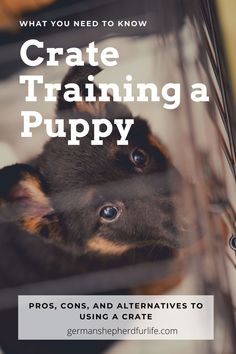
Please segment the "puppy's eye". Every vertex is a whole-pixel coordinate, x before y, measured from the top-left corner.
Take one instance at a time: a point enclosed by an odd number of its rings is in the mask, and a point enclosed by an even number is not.
[[[119,209],[116,206],[112,205],[107,205],[102,207],[99,214],[102,219],[106,221],[113,221],[117,219],[120,213]]]
[[[138,148],[135,148],[131,153],[131,159],[133,163],[134,163],[136,167],[140,167],[140,168],[145,166],[148,162],[149,158],[148,154],[143,150]]]

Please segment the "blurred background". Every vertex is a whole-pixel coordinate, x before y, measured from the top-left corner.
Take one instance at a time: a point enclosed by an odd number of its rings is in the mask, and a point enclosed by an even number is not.
[[[198,232],[204,235],[204,251],[195,250],[194,256],[188,254],[181,257],[184,264],[184,280],[168,292],[172,294],[215,294],[215,338],[214,342],[170,341],[118,342],[108,353],[129,353],[152,354],[157,353],[197,353],[232,354],[236,352],[235,337],[235,309],[236,303],[235,254],[228,244],[229,237],[235,232],[236,191],[235,178],[235,141],[236,125],[235,106],[236,72],[235,66],[236,46],[235,1],[188,0],[148,0],[144,1],[90,0],[23,0],[15,1],[5,0],[0,2],[0,43],[1,47],[0,68],[1,115],[0,122],[0,167],[17,162],[24,162],[39,154],[48,138],[43,127],[33,131],[33,138],[20,138],[23,123],[20,114],[21,110],[37,110],[46,118],[54,118],[54,103],[45,103],[43,86],[37,89],[38,101],[34,103],[25,103],[26,89],[18,84],[19,74],[42,74],[47,82],[60,82],[68,69],[62,58],[59,67],[49,67],[42,65],[37,68],[28,68],[21,62],[19,52],[22,43],[29,38],[36,38],[45,42],[45,47],[79,47],[84,51],[89,42],[95,41],[99,51],[108,46],[116,47],[120,55],[118,67],[103,70],[96,78],[96,82],[115,82],[121,86],[127,73],[132,74],[134,82],[154,82],[160,87],[169,82],[181,83],[181,106],[175,110],[164,110],[161,103],[149,102],[145,103],[133,102],[128,104],[134,115],[140,115],[147,119],[155,133],[169,149],[172,161],[191,184],[192,188],[183,191],[183,208],[189,214],[196,215]],[[18,19],[42,20],[51,19],[59,20],[144,19],[148,21],[148,25],[143,28],[134,27],[90,28],[43,27],[19,28]],[[208,87],[209,103],[195,103],[190,100],[190,87],[197,82],[204,83]],[[140,274],[140,284],[146,283]],[[198,238],[194,233],[190,235],[193,239]],[[170,267],[170,273],[176,271]]]

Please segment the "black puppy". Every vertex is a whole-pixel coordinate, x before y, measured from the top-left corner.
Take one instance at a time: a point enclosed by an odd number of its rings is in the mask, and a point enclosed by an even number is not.
[[[46,145],[42,154],[29,166],[20,164],[4,168],[0,174],[0,196],[2,204],[1,215],[7,214],[8,207],[15,207],[16,217],[30,233],[37,233],[64,245],[69,248],[77,249],[81,252],[96,252],[119,255],[131,249],[156,244],[162,246],[175,247],[179,241],[180,231],[175,214],[174,201],[180,188],[180,176],[172,164],[165,150],[142,118],[135,117],[134,124],[131,128],[128,135],[129,146],[120,146],[115,143],[119,137],[119,133],[115,125],[112,133],[104,142],[102,146],[91,146],[91,133],[82,139],[80,146],[68,146],[67,142],[68,138],[53,138]],[[104,103],[96,102],[91,104],[84,101],[77,104],[63,101],[63,91],[58,97],[57,118],[64,119],[84,117],[91,126],[91,118],[107,117],[112,123],[115,118],[127,118],[132,117],[131,112],[123,104],[112,102]],[[76,82],[83,88],[87,75],[91,73],[92,68],[85,66],[84,71],[75,67],[70,70],[63,82]]]
[[[173,256],[173,248],[178,247],[181,237],[186,234],[177,214],[176,203],[182,183],[182,179],[170,160],[167,151],[152,133],[146,121],[136,116],[128,136],[129,145],[121,147],[115,143],[120,136],[115,126],[112,133],[104,142],[102,146],[91,146],[92,135],[88,135],[81,140],[80,146],[68,146],[67,142],[68,138],[53,138],[46,145],[42,154],[28,165],[22,164],[6,167],[0,171],[0,209],[1,233],[0,242],[5,253],[0,258],[0,267],[1,271],[0,286],[4,287],[66,275],[145,261],[155,260]],[[99,102],[89,103],[85,102],[69,103],[63,100],[63,90],[58,97],[57,112],[58,119],[79,118],[83,117],[91,126],[91,119],[108,118],[112,123],[115,118],[132,118],[132,114],[125,105],[111,101],[104,103]],[[69,82],[78,83],[86,96],[85,84],[89,74],[95,74],[99,69],[86,66],[82,69],[72,68],[63,81],[63,85]],[[21,265],[14,271],[7,255],[8,251],[13,259],[20,259]],[[15,232],[18,224],[25,230],[25,234]],[[17,349],[13,349],[14,353],[22,353]],[[99,98],[100,92],[96,87],[96,93]]]

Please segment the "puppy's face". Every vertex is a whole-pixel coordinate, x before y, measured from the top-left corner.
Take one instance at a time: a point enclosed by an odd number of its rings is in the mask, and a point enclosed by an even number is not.
[[[145,121],[137,117],[128,135],[129,146],[120,146],[116,143],[119,136],[118,131],[114,130],[110,137],[105,140],[103,146],[91,146],[91,135],[83,138],[80,146],[68,146],[66,139],[53,139],[47,145],[43,154],[37,162],[41,173],[47,180],[49,198],[64,230],[62,236],[64,242],[77,244],[89,250],[104,252],[122,253],[131,248],[157,243],[174,247],[178,244],[179,232],[175,216],[175,211],[173,199],[180,187],[180,176],[163,152],[160,144],[152,134]]]
[[[135,117],[128,135],[129,144],[122,146],[117,145],[117,140],[121,137],[113,123],[113,133],[104,140],[103,146],[91,146],[92,132],[82,139],[79,146],[68,146],[68,138],[53,138],[46,145],[44,151],[34,163],[34,168],[23,165],[17,165],[0,171],[1,189],[0,187],[1,214],[7,214],[9,203],[15,206],[17,218],[21,220],[25,228],[32,233],[39,234],[68,246],[88,252],[92,251],[107,254],[120,255],[132,249],[148,246],[161,246],[175,247],[179,245],[180,237],[184,233],[177,217],[175,201],[179,194],[182,182],[180,175],[172,164],[165,149],[153,134],[145,121],[139,117]],[[85,117],[90,126],[91,130],[91,118],[108,117],[112,123],[114,118],[128,118],[132,116],[129,110],[123,105],[112,102],[101,105],[95,103],[69,106],[59,97],[57,116],[62,119]],[[69,75],[68,82],[77,82]]]

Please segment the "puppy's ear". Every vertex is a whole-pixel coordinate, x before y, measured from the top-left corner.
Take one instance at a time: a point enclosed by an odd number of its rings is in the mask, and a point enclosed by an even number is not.
[[[27,231],[33,234],[39,234],[43,227],[50,222],[50,219],[52,219],[53,211],[50,201],[46,194],[42,179],[39,173],[31,166],[23,164],[16,164],[0,170],[0,222],[20,222]]]
[[[57,114],[63,118],[63,114],[59,114],[64,112],[66,117],[66,111],[71,110],[76,113],[79,112],[83,114],[90,115],[97,118],[102,118],[106,117],[110,119],[117,118],[128,118],[133,116],[125,104],[118,103],[113,101],[113,98],[110,94],[110,101],[106,102],[98,101],[101,94],[100,89],[93,83],[88,80],[88,76],[91,75],[95,76],[103,70],[98,66],[92,66],[86,62],[83,67],[79,67],[75,66],[69,69],[68,73],[67,73],[62,82],[62,89],[58,92],[57,109]],[[80,90],[80,96],[82,97],[82,101],[72,102],[68,102],[64,99],[64,95],[66,91],[65,86],[70,83],[74,83],[78,85]],[[86,87],[87,82],[88,84],[93,85],[94,95],[96,97],[96,101],[92,102],[86,101],[85,98],[88,94],[88,91]]]

